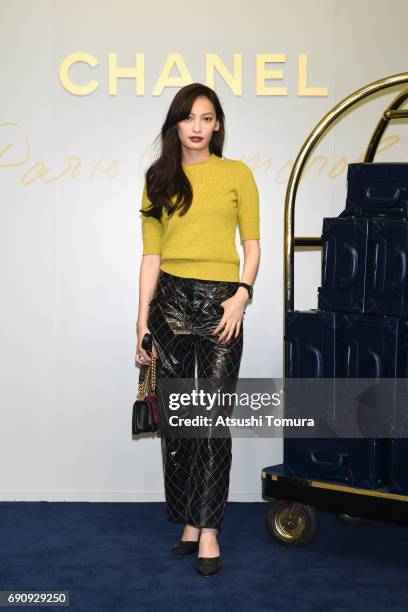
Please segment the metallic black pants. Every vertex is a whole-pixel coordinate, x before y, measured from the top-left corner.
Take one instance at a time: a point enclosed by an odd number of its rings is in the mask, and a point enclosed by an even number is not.
[[[233,335],[228,343],[222,344],[211,333],[223,317],[221,302],[234,295],[238,287],[237,282],[213,281],[175,276],[161,270],[155,297],[151,300],[148,324],[160,357],[159,361],[158,376],[194,379],[196,363],[198,379],[211,378],[221,392],[226,388],[231,389],[230,382],[238,378],[243,346],[243,322],[237,339]],[[231,437],[218,437],[206,436],[198,438],[178,437],[163,435],[161,441],[167,513],[171,521],[185,523],[199,527],[222,529],[224,512],[228,496],[231,461]]]

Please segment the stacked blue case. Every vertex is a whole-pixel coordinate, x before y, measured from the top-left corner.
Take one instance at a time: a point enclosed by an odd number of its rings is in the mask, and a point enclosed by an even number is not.
[[[318,290],[318,309],[288,312],[285,321],[285,340],[288,345],[288,376],[298,378],[389,378],[392,382],[407,376],[408,312],[408,163],[353,163],[348,166],[346,208],[337,218],[324,218],[322,234],[323,247],[322,270],[322,283]],[[320,479],[371,489],[387,487],[396,492],[408,494],[408,470],[404,468],[408,458],[408,441],[404,438],[284,438],[284,468],[286,474],[299,477]],[[395,412],[397,406],[393,405],[389,408]]]

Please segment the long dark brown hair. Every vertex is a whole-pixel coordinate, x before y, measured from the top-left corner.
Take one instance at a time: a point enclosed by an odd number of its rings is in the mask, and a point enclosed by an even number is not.
[[[219,130],[213,132],[209,147],[210,152],[222,158],[222,153],[225,135],[224,118],[224,113],[217,95],[212,89],[201,83],[192,83],[179,90],[172,101],[160,133],[155,140],[161,139],[161,154],[146,171],[145,177],[147,196],[153,205],[147,210],[139,210],[146,216],[151,216],[160,220],[164,208],[170,217],[177,209],[180,216],[184,215],[191,206],[193,196],[192,187],[182,167],[182,158],[181,145],[177,131],[177,123],[188,117],[196,98],[200,96],[205,96],[212,102],[219,125]],[[171,200],[172,196],[177,196],[174,205]]]

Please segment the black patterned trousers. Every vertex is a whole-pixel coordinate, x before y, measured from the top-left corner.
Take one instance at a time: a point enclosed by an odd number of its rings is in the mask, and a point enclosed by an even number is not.
[[[223,316],[221,302],[234,295],[238,287],[237,282],[205,280],[175,276],[161,270],[155,296],[150,304],[148,325],[159,354],[157,377],[194,379],[196,367],[198,380],[210,378],[219,390],[231,389],[231,381],[237,381],[243,348],[243,321],[237,339],[233,334],[229,342],[224,344],[211,334]],[[231,436],[217,437],[210,435],[196,438],[161,435],[161,442],[167,514],[170,521],[189,524],[197,527],[222,529],[224,512],[228,497],[232,450]],[[161,416],[167,412],[161,407]]]

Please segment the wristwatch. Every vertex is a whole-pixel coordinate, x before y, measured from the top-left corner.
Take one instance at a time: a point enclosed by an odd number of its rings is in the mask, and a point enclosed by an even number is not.
[[[246,288],[248,292],[249,296],[249,299],[252,299],[253,295],[253,287],[250,285],[246,283],[242,282],[237,282],[238,286],[242,286]]]

